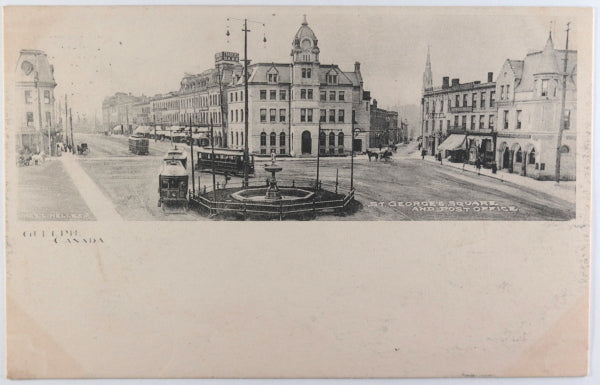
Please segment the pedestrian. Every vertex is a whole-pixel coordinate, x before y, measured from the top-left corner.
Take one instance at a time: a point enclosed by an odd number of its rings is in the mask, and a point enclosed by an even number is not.
[[[443,159],[441,151],[439,151],[438,154],[438,159],[440,163],[441,166],[443,163],[442,159]]]
[[[426,150],[424,148],[421,150],[422,160],[424,160],[426,154]]]
[[[480,175],[481,163],[481,161],[479,157],[477,157],[476,160],[476,164],[477,174]]]

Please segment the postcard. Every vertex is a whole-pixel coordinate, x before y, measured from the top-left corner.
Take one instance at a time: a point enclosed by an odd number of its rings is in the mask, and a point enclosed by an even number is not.
[[[586,376],[588,368],[593,35],[592,8],[290,6],[11,6],[3,8],[5,130],[7,375],[15,379],[88,378],[322,378]]]

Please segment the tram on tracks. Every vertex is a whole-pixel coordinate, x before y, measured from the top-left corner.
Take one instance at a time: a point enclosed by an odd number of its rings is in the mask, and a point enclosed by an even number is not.
[[[220,148],[218,149],[214,149],[214,168],[216,173],[220,173],[232,175],[243,176],[244,174],[244,151],[240,150],[224,149]],[[209,148],[200,148],[197,152],[197,158],[196,169],[203,171],[212,171],[213,167],[213,150]],[[249,175],[253,175],[255,171],[254,166],[254,156],[249,155],[248,172]]]
[[[149,139],[144,137],[143,135],[133,135],[128,138],[129,146],[129,151],[137,155],[147,155],[149,147]]]
[[[165,161],[174,159],[180,162],[184,168],[185,169],[187,169],[187,159],[188,157],[186,152],[180,149],[176,146],[175,147],[168,151],[165,156],[164,159]]]
[[[159,173],[159,197],[158,206],[166,210],[167,207],[179,207],[188,208],[188,190],[189,176],[185,166],[187,159],[187,155],[182,164],[182,157],[174,153],[171,157],[167,156],[163,159],[163,163]]]

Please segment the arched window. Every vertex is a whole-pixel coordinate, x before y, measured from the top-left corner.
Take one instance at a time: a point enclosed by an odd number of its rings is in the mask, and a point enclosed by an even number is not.
[[[281,132],[279,136],[280,136],[280,146],[285,146],[286,140],[286,134],[283,132]]]
[[[319,145],[321,146],[325,146],[326,144],[326,137],[325,133],[321,131],[319,137]]]
[[[519,147],[515,154],[515,162],[519,163],[523,161],[522,156],[522,152],[520,147]]]
[[[272,132],[270,135],[270,146],[276,146],[276,133]]]
[[[332,132],[330,132],[329,137],[329,146],[331,147],[335,146],[335,134]]]
[[[341,131],[338,135],[338,146],[343,147],[344,145],[344,133],[342,132]]]
[[[236,132],[236,145],[239,145],[239,132]]]
[[[532,148],[529,154],[529,164],[535,164],[536,162],[536,155],[535,150],[536,149]]]
[[[266,146],[266,133],[264,132],[263,131],[260,135],[260,145],[262,146]]]

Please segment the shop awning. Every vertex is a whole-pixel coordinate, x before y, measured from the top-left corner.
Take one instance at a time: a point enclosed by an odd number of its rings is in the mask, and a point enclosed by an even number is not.
[[[452,134],[441,144],[437,147],[439,151],[447,150],[451,151],[458,150],[466,150],[465,139],[466,139],[464,135]]]

